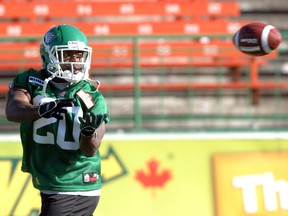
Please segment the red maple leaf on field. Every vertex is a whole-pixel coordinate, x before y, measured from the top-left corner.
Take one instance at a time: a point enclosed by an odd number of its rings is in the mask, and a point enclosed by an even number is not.
[[[172,178],[171,173],[169,170],[164,169],[160,170],[159,167],[159,163],[157,160],[153,159],[147,162],[148,172],[143,172],[145,171],[141,170],[136,171],[136,173],[135,178],[145,187],[163,187],[166,182]]]

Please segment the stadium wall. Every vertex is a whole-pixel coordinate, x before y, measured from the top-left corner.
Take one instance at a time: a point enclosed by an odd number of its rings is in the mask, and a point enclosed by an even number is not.
[[[101,200],[95,215],[102,216],[125,216],[129,215],[148,216],[196,215],[207,216],[261,216],[266,215],[273,216],[286,215],[288,211],[288,133],[280,132],[252,133],[232,133],[162,134],[107,134],[101,146],[102,162],[103,186]],[[27,216],[38,215],[40,206],[39,192],[33,188],[29,175],[20,171],[22,150],[19,135],[0,135],[0,168],[1,172],[0,185],[0,215]]]

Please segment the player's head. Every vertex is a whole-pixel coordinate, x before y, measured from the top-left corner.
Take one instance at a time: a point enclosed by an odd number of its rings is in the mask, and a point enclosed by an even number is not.
[[[66,80],[67,82],[74,83],[88,78],[88,72],[90,68],[92,48],[88,46],[88,42],[86,37],[82,31],[75,27],[71,25],[62,24],[54,27],[49,30],[44,36],[40,46],[40,53],[42,62],[42,66],[45,70],[49,72],[53,78],[55,77]]]

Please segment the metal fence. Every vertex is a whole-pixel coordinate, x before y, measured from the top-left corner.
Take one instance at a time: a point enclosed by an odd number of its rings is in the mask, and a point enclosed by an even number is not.
[[[138,36],[130,37],[95,37],[89,38],[93,51],[91,78],[99,80],[101,84],[100,89],[106,98],[112,119],[107,130],[118,132],[177,131],[242,130],[279,130],[286,129],[288,125],[286,121],[288,114],[286,98],[287,86],[285,70],[285,44],[276,52],[265,57],[252,58],[240,53],[233,45],[230,36]],[[1,66],[2,102],[4,102],[8,82],[19,72],[28,67],[40,67],[40,59],[38,50],[39,39],[14,42],[20,47],[12,50],[3,39],[1,43],[3,48],[0,52],[1,60]],[[1,116],[1,128],[15,130],[15,124],[6,121],[3,110]],[[7,52],[11,56],[13,63],[5,67]]]

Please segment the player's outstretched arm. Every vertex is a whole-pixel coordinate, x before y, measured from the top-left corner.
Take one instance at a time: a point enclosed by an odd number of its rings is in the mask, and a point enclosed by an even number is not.
[[[94,156],[96,154],[100,147],[102,138],[104,137],[105,131],[105,122],[103,122],[101,126],[90,136],[86,136],[82,134],[81,133],[80,146],[80,150],[85,156],[90,157]]]
[[[38,119],[40,117],[38,113],[38,106],[32,105],[30,102],[31,98],[29,92],[25,89],[17,88],[13,88],[9,90],[7,94],[5,112],[7,120],[20,123]]]

